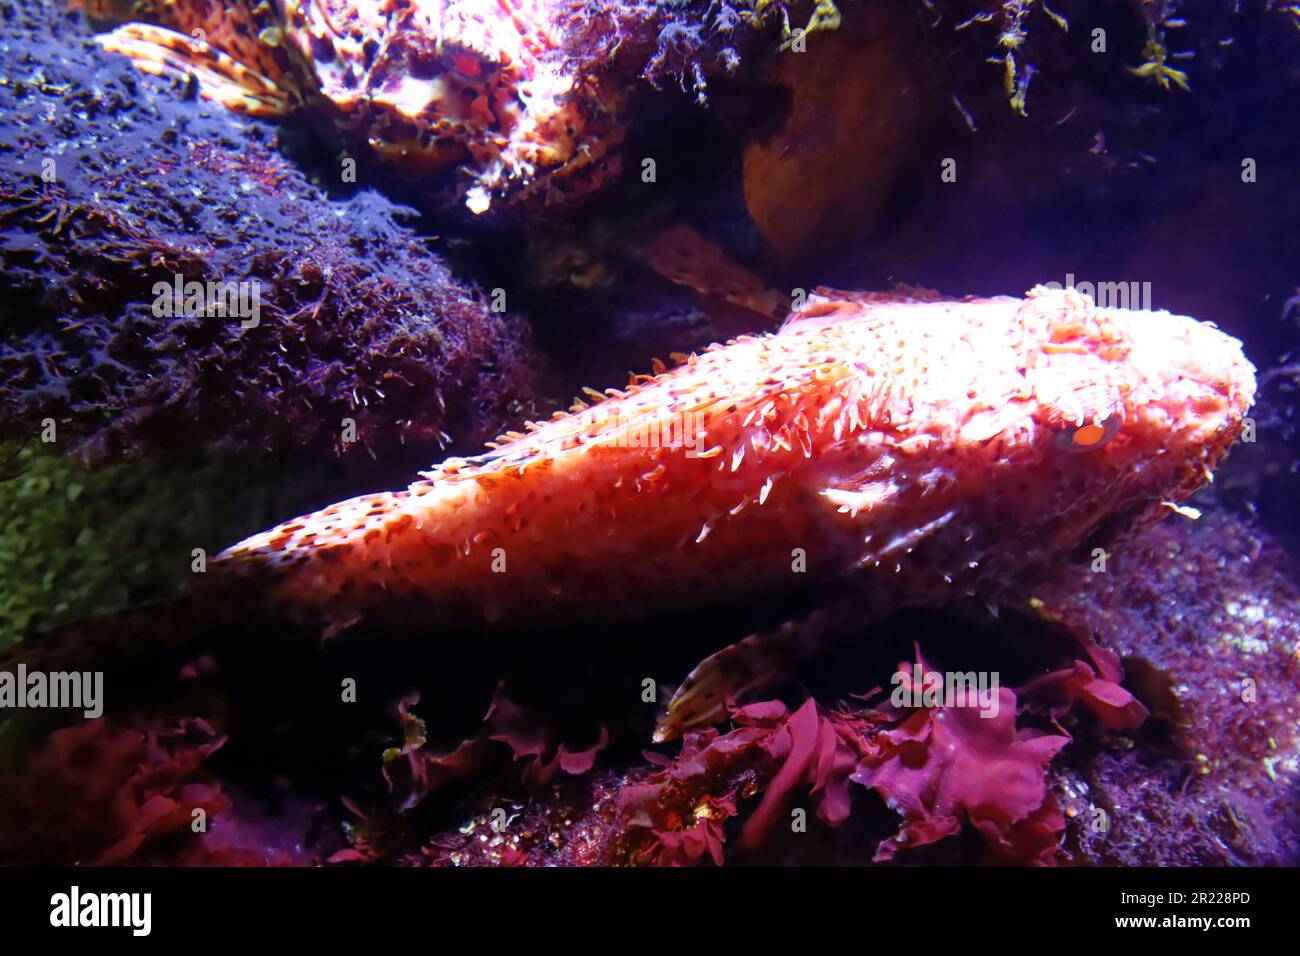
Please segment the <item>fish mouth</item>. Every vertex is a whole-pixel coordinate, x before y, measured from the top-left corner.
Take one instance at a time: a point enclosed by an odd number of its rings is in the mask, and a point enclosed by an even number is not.
[[[1226,446],[1236,435],[1256,396],[1256,368],[1245,356],[1241,342],[1210,323],[1167,312],[1119,311],[1109,317],[1126,332],[1130,349],[1128,360],[1143,384],[1144,399],[1134,403],[1136,416],[1147,419],[1149,425],[1188,445]]]

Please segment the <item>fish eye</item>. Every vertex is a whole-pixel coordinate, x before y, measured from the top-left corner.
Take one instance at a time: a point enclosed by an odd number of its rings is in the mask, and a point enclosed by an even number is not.
[[[1123,423],[1122,416],[1113,413],[1102,422],[1092,421],[1069,425],[1056,433],[1054,441],[1058,448],[1073,452],[1086,452],[1098,449],[1108,443],[1120,429]]]

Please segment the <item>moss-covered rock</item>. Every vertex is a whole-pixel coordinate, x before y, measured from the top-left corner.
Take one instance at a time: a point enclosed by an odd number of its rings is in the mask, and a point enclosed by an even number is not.
[[[209,554],[266,521],[277,493],[264,468],[228,457],[140,460],[89,469],[37,443],[17,453],[8,464],[9,477],[0,481],[0,648],[36,631],[184,594],[192,573],[193,549],[200,546]]]
[[[79,16],[33,0],[6,0],[0,4],[0,280],[0,437],[26,441],[50,418],[84,455],[163,447],[186,449],[219,444],[243,449],[378,453],[406,442],[441,447],[450,438],[485,439],[528,393],[526,329],[452,274],[400,221],[405,212],[372,191],[333,201],[273,148],[273,128],[241,120],[217,106],[185,99],[169,82],[136,72],[127,59],[101,51]],[[204,298],[180,303],[159,288],[203,284]],[[209,284],[239,292],[238,303],[217,310]],[[344,418],[355,422],[355,436],[345,432]]]

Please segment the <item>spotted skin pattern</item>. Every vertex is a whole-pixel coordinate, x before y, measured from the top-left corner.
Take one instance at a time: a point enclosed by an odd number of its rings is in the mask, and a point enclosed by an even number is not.
[[[462,167],[461,196],[471,213],[484,214],[498,199],[535,208],[579,197],[596,188],[618,168],[613,152],[623,137],[622,93],[592,72],[575,73],[562,55],[560,30],[543,0],[206,0],[78,0],[98,15],[144,21],[125,23],[97,38],[105,49],[128,56],[141,71],[195,80],[200,94],[238,112],[266,117],[306,114],[408,178],[422,177]]]
[[[503,437],[483,456],[445,461],[403,491],[368,494],[289,521],[228,548],[212,565],[218,577],[255,577],[270,601],[332,634],[364,619],[472,624],[615,619],[794,591],[807,581],[840,582],[859,613],[1015,594],[1060,561],[1156,520],[1202,485],[1236,437],[1255,394],[1254,370],[1237,341],[1205,322],[1161,312],[1100,309],[1074,291],[1037,288],[1023,298],[946,300],[927,294],[881,295],[818,291],[775,334],[735,340],[633,381],[629,388]],[[728,688],[713,680],[704,694]],[[812,630],[829,629],[825,613]]]

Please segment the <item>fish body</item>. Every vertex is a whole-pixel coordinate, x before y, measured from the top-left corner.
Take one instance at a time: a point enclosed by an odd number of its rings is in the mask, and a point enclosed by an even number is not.
[[[818,290],[775,334],[740,338],[633,381],[630,388],[504,437],[484,456],[446,461],[403,490],[364,495],[287,522],[226,549],[211,566],[217,579],[254,579],[266,601],[332,633],[366,618],[468,624],[609,619],[795,591],[811,580],[843,583],[870,609],[998,597],[1022,588],[1073,553],[1107,545],[1119,534],[1156,520],[1203,484],[1239,432],[1255,391],[1254,371],[1236,340],[1206,323],[1166,313],[1099,308],[1077,292],[1039,288],[1023,298],[946,300],[926,295],[872,295]]]

